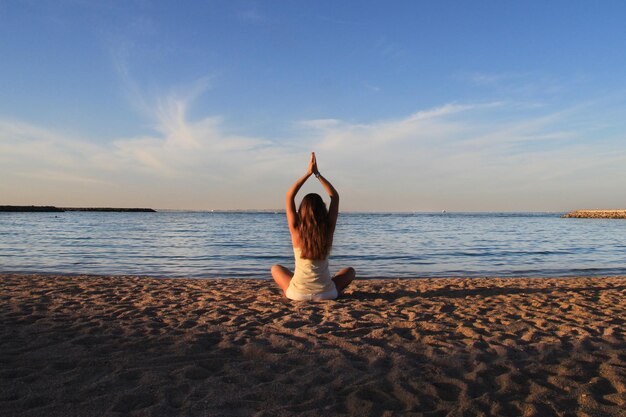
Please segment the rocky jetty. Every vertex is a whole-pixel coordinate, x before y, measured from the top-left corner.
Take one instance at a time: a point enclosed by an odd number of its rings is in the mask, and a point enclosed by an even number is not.
[[[579,210],[573,211],[562,216],[564,218],[593,218],[616,219],[626,219],[626,210],[621,209],[619,210]]]
[[[115,208],[103,207],[85,208],[65,207],[61,209],[64,211],[80,211],[103,212],[156,212],[156,210],[149,208]]]
[[[0,212],[63,212],[64,210],[57,207],[51,206],[18,206],[0,205]]]
[[[60,208],[52,206],[18,206],[0,205],[0,212],[54,212],[77,211],[104,212],[156,212],[156,210],[149,208],[121,208],[99,207],[87,208],[65,207]]]

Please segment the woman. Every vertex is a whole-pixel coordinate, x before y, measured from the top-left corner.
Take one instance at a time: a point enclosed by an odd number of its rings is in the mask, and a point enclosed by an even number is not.
[[[295,182],[286,195],[286,215],[291,236],[295,259],[295,273],[280,265],[274,265],[271,270],[273,279],[283,291],[286,297],[292,300],[302,301],[334,299],[354,280],[356,274],[354,269],[350,267],[342,269],[332,277],[329,272],[328,265],[328,257],[331,247],[339,210],[339,196],[332,184],[319,173],[316,162],[315,154],[312,152],[310,162],[306,174]],[[314,193],[306,195],[303,199],[297,212],[294,199],[297,193],[311,175],[315,175],[329,195],[331,200],[328,211],[323,200],[319,195]]]

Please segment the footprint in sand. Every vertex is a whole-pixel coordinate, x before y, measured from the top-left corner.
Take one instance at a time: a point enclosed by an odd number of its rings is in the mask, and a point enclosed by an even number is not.
[[[188,329],[196,326],[197,325],[197,321],[195,320],[190,319],[183,321],[179,326],[179,328]]]
[[[291,329],[296,329],[304,326],[308,323],[306,321],[292,320],[293,321],[289,321],[282,324],[283,327]]]
[[[76,363],[74,362],[55,362],[52,366],[55,370],[62,371],[66,371],[74,369],[76,367]]]
[[[130,370],[120,374],[120,378],[121,378],[128,381],[135,381],[140,379],[143,374],[144,373],[140,370]]]
[[[610,396],[618,392],[608,379],[597,377],[592,379],[588,387],[589,391],[597,402],[604,405],[615,405],[614,401],[611,401],[612,397]]]
[[[179,408],[183,406],[189,394],[190,390],[190,386],[187,384],[181,384],[183,385],[174,386],[165,390],[165,397],[169,405],[175,408]]]
[[[143,392],[145,393],[139,392],[141,393],[134,393],[126,394],[121,396],[113,407],[111,411],[124,413],[128,413],[132,411],[137,410],[151,406],[156,402],[153,394]]]
[[[207,378],[211,376],[211,372],[203,367],[195,366],[189,366],[185,368],[184,375],[187,379],[196,380],[202,380]]]
[[[350,415],[373,415],[388,407],[393,405],[393,399],[382,390],[378,389],[374,383],[370,385],[362,386],[349,394],[347,398],[346,405]]]
[[[438,393],[438,397],[445,401],[456,402],[459,397],[461,392],[461,388],[453,384],[447,383],[433,383]]]
[[[51,401],[51,399],[47,397],[35,395],[35,396],[28,397],[25,401],[25,407],[29,409],[41,407],[48,405]]]

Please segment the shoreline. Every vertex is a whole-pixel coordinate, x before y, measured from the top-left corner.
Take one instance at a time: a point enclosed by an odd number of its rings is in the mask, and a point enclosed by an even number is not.
[[[204,279],[13,274],[1,273],[0,345],[2,349],[0,415],[206,415],[227,416],[348,415],[423,416],[464,415],[594,415],[621,416],[626,405],[626,277],[520,278],[430,278],[356,281],[339,300],[313,303],[292,302],[282,299],[270,279]]]
[[[236,276],[197,276],[147,275],[123,273],[115,274],[84,273],[74,272],[51,272],[14,270],[0,271],[0,278],[4,276],[29,276],[50,277],[84,278],[105,279],[124,279],[128,278],[163,281],[232,281],[236,283],[240,281],[266,283],[271,287],[272,280],[271,273]],[[567,274],[559,275],[511,275],[501,274],[487,275],[483,274],[459,276],[454,275],[418,276],[414,277],[408,276],[357,276],[357,280],[365,283],[382,281],[386,282],[419,281],[464,280],[479,281],[504,280],[565,280],[617,278],[626,277],[626,273],[621,271],[613,273],[601,272],[594,274],[589,273],[576,275]]]
[[[491,274],[485,273],[466,274],[461,276],[452,274],[430,275],[426,274],[413,276],[392,275],[388,276],[362,276],[357,274],[357,281],[370,282],[385,281],[464,280],[514,280],[518,279],[529,280],[564,280],[618,278],[626,277],[626,269],[612,269],[595,272],[584,270],[577,274],[570,273],[573,270],[563,270],[569,272],[561,274],[557,273],[549,274],[521,274],[509,275],[504,270],[499,274],[495,273]],[[83,278],[108,279],[112,278],[117,279],[124,278],[153,280],[196,281],[212,280],[219,281],[247,281],[272,282],[271,274],[268,268],[258,273],[252,273],[244,275],[233,275],[229,276],[219,275],[204,275],[200,276],[186,275],[149,275],[129,273],[111,273],[107,274],[86,272],[48,271],[36,270],[21,270],[17,269],[5,270],[0,270],[0,278],[4,276],[25,276]]]

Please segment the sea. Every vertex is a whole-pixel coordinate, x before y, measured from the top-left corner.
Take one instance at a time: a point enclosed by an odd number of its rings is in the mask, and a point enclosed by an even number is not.
[[[277,263],[293,269],[293,253],[284,212],[250,211],[218,212],[161,211],[153,213],[96,212],[30,213],[0,213],[0,272],[63,274],[128,275],[176,278],[270,278],[270,267]],[[626,275],[626,219],[579,219],[561,218],[561,213],[357,213],[340,213],[330,260],[331,271],[352,265],[360,278],[491,277],[556,277]]]

